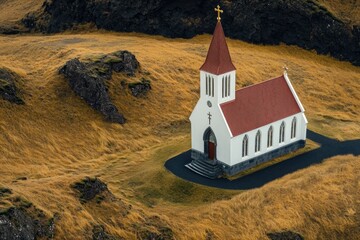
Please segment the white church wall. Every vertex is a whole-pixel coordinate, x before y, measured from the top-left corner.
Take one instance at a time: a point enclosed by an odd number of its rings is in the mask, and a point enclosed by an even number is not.
[[[204,153],[204,142],[203,137],[206,130],[210,127],[213,131],[215,135],[217,143],[216,150],[216,158],[227,164],[230,164],[230,141],[231,137],[226,124],[223,119],[219,105],[208,107],[206,99],[200,98],[190,117],[191,125],[191,135],[192,149],[199,151]],[[209,125],[209,112],[211,115],[211,121]]]
[[[237,164],[244,161],[258,156],[263,154],[277,149],[300,140],[306,140],[306,135],[307,121],[303,113],[299,113],[273,123],[261,127],[240,135],[231,139],[231,155],[230,166]],[[248,137],[248,154],[246,157],[242,157],[242,143],[246,134]],[[255,152],[255,140],[258,130],[260,130],[261,136],[261,140],[260,151]],[[274,127],[273,128],[273,145],[269,148],[267,147],[268,133],[270,126]],[[283,121],[285,122],[285,135],[284,142],[280,143],[279,144],[280,127]],[[291,127],[292,121],[295,116],[297,120],[295,138],[291,138]]]

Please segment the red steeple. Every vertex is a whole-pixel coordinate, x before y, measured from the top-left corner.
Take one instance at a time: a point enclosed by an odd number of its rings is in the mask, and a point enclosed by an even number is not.
[[[226,41],[223,29],[220,21],[218,21],[214,31],[213,37],[211,42],[205,62],[200,69],[201,70],[217,75],[232,71],[236,69],[232,62]]]

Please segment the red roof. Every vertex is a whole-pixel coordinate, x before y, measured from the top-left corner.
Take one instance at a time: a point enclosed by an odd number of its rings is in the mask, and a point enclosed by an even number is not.
[[[292,115],[301,112],[300,108],[285,79],[283,76],[263,82],[236,91],[235,100],[220,105],[223,113],[231,131],[233,136],[237,136],[243,133],[250,131]]]
[[[215,28],[213,36],[208,52],[205,62],[200,69],[201,70],[217,75],[232,71],[236,69],[231,60],[230,54],[228,48],[225,37],[221,22],[218,22]]]

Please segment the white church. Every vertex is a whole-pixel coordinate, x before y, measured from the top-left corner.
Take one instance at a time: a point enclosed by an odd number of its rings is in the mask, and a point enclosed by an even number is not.
[[[282,76],[240,89],[235,91],[236,81],[236,69],[232,62],[219,16],[205,62],[200,69],[200,97],[190,117],[191,125],[191,140],[192,148],[191,152],[192,162],[185,166],[193,171],[208,178],[216,178],[224,176],[231,176],[272,159],[296,150],[305,146],[307,122],[303,107],[291,83],[286,70]],[[222,12],[218,5],[217,12]]]

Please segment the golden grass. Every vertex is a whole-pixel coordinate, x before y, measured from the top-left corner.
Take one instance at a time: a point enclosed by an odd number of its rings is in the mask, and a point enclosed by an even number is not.
[[[23,77],[19,83],[26,106],[16,106],[0,99],[0,184],[27,199],[50,215],[57,212],[62,217],[57,221],[56,239],[73,239],[89,237],[92,223],[103,223],[111,233],[134,240],[133,224],[143,221],[147,216],[158,215],[173,229],[178,239],[204,239],[206,229],[211,230],[218,239],[265,239],[265,232],[289,228],[300,232],[309,239],[338,239],[348,234],[354,224],[359,226],[359,196],[356,190],[359,186],[359,157],[346,156],[333,158],[325,163],[288,175],[261,188],[249,191],[225,191],[189,183],[177,178],[164,169],[163,164],[167,159],[188,149],[190,140],[188,118],[199,96],[199,68],[204,60],[211,37],[207,34],[190,40],[174,39],[138,34],[111,33],[102,31],[96,33],[11,36],[0,36],[0,67],[6,67]],[[247,81],[258,82],[280,75],[284,64],[288,64],[290,77],[305,107],[310,129],[337,139],[354,139],[360,136],[359,96],[360,84],[360,68],[295,47],[283,46],[258,46],[235,40],[227,40],[237,70],[238,88]],[[129,121],[123,126],[104,122],[102,116],[88,106],[72,92],[64,78],[58,74],[58,70],[66,61],[75,57],[85,58],[122,49],[129,50],[135,54],[152,83],[152,90],[146,98],[135,98],[119,83],[124,79],[130,82],[139,80],[140,75],[131,78],[117,73],[110,82],[110,93],[114,102]],[[132,204],[133,208],[127,216],[121,217],[122,205],[106,202],[102,208],[96,205],[81,205],[69,185],[85,176],[98,176],[108,184],[111,191],[126,204]],[[27,181],[14,181],[20,177],[28,177]]]
[[[357,0],[315,0],[319,3],[325,7],[337,17],[341,20],[347,23],[349,23],[353,25],[357,25],[360,24],[360,2]]]
[[[39,10],[44,2],[44,0],[28,0],[24,1],[14,0],[0,0],[0,24],[4,25],[8,24],[12,24],[16,23],[22,19],[27,13]]]

